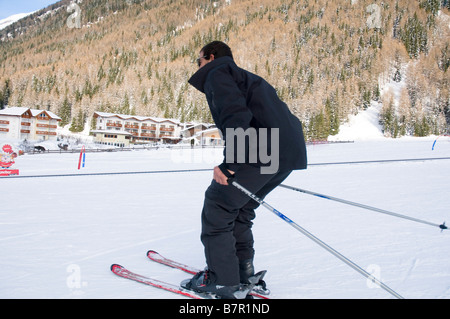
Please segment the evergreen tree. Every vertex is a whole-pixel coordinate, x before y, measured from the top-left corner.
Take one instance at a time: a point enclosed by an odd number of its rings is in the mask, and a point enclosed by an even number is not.
[[[425,9],[426,11],[426,12],[430,13],[434,16],[437,15],[438,12],[440,8],[442,0],[424,0],[420,2],[420,7]]]
[[[120,114],[132,115],[131,112],[130,104],[128,95],[129,94],[125,93],[124,100],[123,104],[119,111]]]
[[[60,109],[58,114],[61,119],[60,125],[63,127],[69,123],[70,122],[71,114],[71,108],[72,106],[67,97],[67,95],[64,100],[63,104]]]
[[[427,53],[428,37],[426,29],[418,18],[417,13],[414,13],[414,16],[409,18],[408,19],[402,32],[402,40],[411,59],[412,58],[418,58],[421,52]]]
[[[423,115],[420,119],[417,119],[414,124],[414,135],[419,137],[423,137],[429,135],[431,130],[431,127],[427,120]]]
[[[339,127],[340,123],[338,113],[338,107],[337,103],[333,99],[327,98],[326,102],[325,103],[326,119],[328,119],[329,126],[329,130],[328,130],[330,135],[336,135],[339,131]]]
[[[402,76],[399,68],[396,68],[396,69],[393,79],[396,82],[401,82],[402,78]]]
[[[3,89],[0,92],[0,109],[4,109],[7,105],[8,106],[10,96],[12,95],[11,83],[10,79],[6,79],[5,82]]]
[[[78,112],[77,116],[72,120],[72,124],[70,128],[68,129],[72,132],[82,132],[84,129],[85,119],[85,115],[82,111],[81,108]]]
[[[384,133],[386,136],[393,137],[397,137],[398,133],[398,128],[399,128],[393,100],[391,99],[388,103],[388,105],[384,107],[380,113],[380,124],[382,124]]]

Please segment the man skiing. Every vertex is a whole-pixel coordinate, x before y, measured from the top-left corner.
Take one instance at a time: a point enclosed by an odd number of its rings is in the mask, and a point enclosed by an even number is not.
[[[223,42],[213,41],[202,48],[198,60],[199,70],[189,79],[189,83],[205,95],[213,118],[225,141],[224,159],[222,163],[214,168],[212,183],[206,191],[201,218],[202,224],[201,240],[204,246],[207,268],[181,284],[186,288],[201,292],[215,293],[219,298],[242,298],[242,288],[254,274],[253,260],[254,256],[252,228],[255,210],[260,205],[236,188],[228,184],[228,180],[232,178],[257,196],[262,199],[288,177],[292,170],[305,169],[307,165],[306,148],[301,123],[289,110],[286,104],[279,99],[274,88],[262,78],[238,67],[234,61],[231,49]]]

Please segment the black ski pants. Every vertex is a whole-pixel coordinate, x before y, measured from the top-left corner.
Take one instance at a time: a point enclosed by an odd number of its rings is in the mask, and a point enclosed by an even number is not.
[[[201,240],[204,246],[206,260],[208,268],[213,274],[216,279],[216,284],[227,286],[236,285],[240,283],[239,268],[239,260],[253,259],[254,255],[252,228],[255,211],[259,204],[232,185],[225,186],[213,181],[205,193],[205,199],[202,214],[202,227]],[[287,178],[291,171],[268,174],[261,174],[259,168],[244,164],[241,164],[239,168],[235,173],[235,181],[262,199]]]

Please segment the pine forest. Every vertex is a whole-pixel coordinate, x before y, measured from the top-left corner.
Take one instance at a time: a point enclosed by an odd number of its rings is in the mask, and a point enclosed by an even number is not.
[[[275,87],[280,97],[301,120],[308,140],[323,140],[336,133],[349,116],[367,108],[373,103],[382,103],[380,118],[386,136],[397,137],[406,135],[419,136],[450,134],[450,85],[448,69],[450,64],[450,0],[237,0],[62,0],[15,23],[0,31],[0,108],[7,106],[24,106],[52,111],[62,118],[61,125],[69,125],[73,132],[81,131],[86,124],[90,126],[95,111],[178,119],[182,122],[212,122],[205,97],[188,84],[188,79],[198,68],[195,62],[201,48],[210,41],[221,40],[231,47],[237,65],[264,78]],[[396,103],[393,93],[380,94],[381,87],[389,81],[406,82]]]

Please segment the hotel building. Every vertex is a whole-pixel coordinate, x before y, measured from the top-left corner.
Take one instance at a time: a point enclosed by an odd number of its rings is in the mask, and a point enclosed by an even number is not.
[[[147,117],[100,112],[94,112],[94,117],[96,120],[96,129],[90,131],[94,136],[94,141],[102,144],[118,146],[128,146],[130,143],[135,144],[145,144],[159,142],[167,144],[177,144],[181,139],[181,125],[178,120],[157,118],[153,117]]]
[[[35,140],[56,140],[57,135],[56,130],[59,122],[62,119],[50,111],[32,109],[25,107],[11,107],[0,110],[0,139],[5,138]]]

